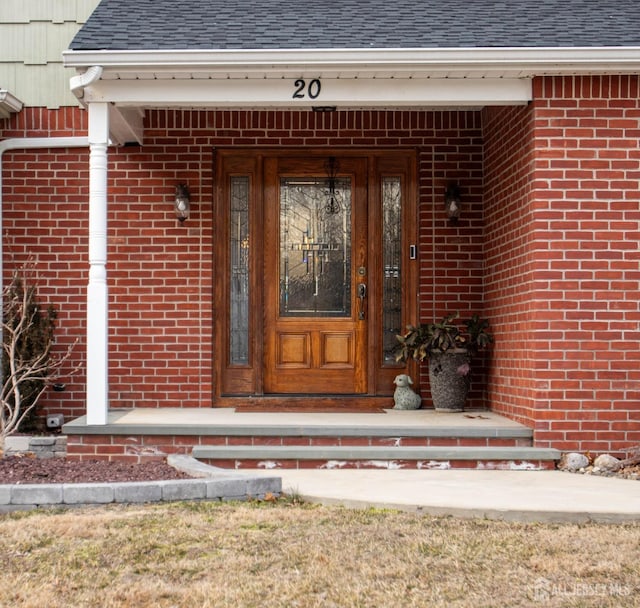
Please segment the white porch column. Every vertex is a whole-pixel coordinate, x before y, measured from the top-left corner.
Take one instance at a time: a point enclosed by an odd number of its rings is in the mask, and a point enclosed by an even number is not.
[[[107,152],[109,137],[108,103],[88,103],[89,120],[88,137],[90,149],[89,172],[89,279],[87,293],[87,381],[86,400],[87,424],[102,425],[107,424],[108,408],[108,295],[106,266],[107,260]]]

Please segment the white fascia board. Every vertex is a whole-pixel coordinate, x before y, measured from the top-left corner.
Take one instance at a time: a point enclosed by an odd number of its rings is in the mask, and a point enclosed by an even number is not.
[[[125,50],[81,51],[64,51],[63,65],[81,70],[99,64],[106,70],[122,72],[161,72],[218,71],[241,74],[249,71],[307,73],[313,70],[327,74],[331,69],[341,73],[348,69],[358,73],[394,70],[398,74],[418,70],[457,71],[469,74],[475,71],[491,77],[490,71],[502,76],[505,71],[523,76],[531,76],[547,74],[602,73],[632,73],[640,71],[640,47],[521,47],[476,48],[386,49],[276,49],[254,50],[191,50],[129,51]]]
[[[423,78],[401,79],[329,79],[302,80],[293,77],[276,79],[134,80],[105,80],[96,82],[85,89],[83,102],[108,102],[117,106],[164,107],[311,107],[315,106],[358,107],[449,107],[453,106],[476,107],[484,105],[523,105],[532,100],[531,79],[437,79]]]

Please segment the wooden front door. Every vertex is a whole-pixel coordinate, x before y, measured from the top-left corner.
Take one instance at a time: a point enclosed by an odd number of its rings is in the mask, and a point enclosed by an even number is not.
[[[407,150],[250,150],[228,149],[216,151],[213,256],[215,338],[215,405],[318,407],[348,404],[359,408],[387,406],[394,389],[393,378],[405,366],[394,361],[395,336],[416,316],[417,248],[415,153]]]
[[[367,348],[367,204],[366,163],[363,159],[330,157],[326,159],[270,158],[265,164],[264,280],[264,393],[312,394],[356,394],[366,392]]]

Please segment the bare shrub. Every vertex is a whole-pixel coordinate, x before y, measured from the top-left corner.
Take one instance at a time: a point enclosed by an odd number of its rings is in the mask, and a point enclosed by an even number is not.
[[[33,264],[27,264],[14,273],[11,281],[2,291],[2,336],[3,340],[2,363],[2,378],[0,420],[0,456],[4,453],[5,438],[16,432],[34,411],[45,390],[60,378],[61,368],[70,356],[73,348],[73,344],[60,356],[53,355],[54,336],[56,312],[51,305],[44,313],[37,297],[36,283],[33,279]]]

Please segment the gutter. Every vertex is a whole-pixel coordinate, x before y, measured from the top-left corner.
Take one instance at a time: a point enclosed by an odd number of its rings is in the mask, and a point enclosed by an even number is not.
[[[480,75],[509,72],[518,73],[523,77],[541,75],[616,73],[634,73],[640,70],[640,46],[627,47],[485,47],[451,48],[328,49],[200,50],[68,50],[63,52],[64,67],[83,68],[101,66],[120,71],[159,72],[192,71],[201,72],[245,72],[252,69],[260,69],[266,72],[272,71],[298,73],[302,70],[355,71],[362,74],[382,70],[391,70],[397,73],[414,71],[455,72],[472,77],[476,71]]]

